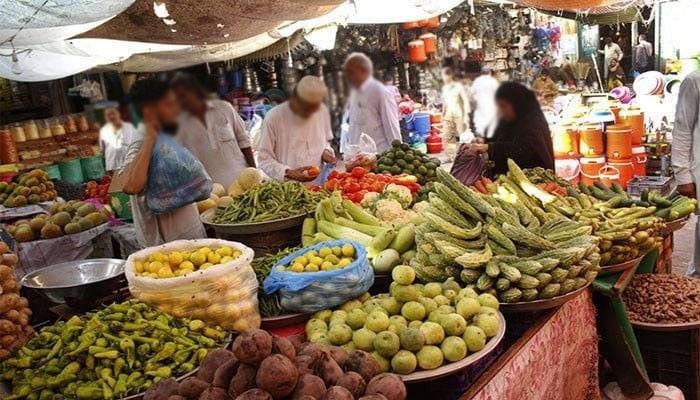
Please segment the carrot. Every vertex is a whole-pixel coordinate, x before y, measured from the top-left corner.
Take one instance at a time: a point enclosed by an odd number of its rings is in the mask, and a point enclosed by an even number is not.
[[[483,183],[479,180],[478,180],[474,182],[473,185],[476,189],[478,191],[483,194],[487,194],[488,192],[485,187]]]

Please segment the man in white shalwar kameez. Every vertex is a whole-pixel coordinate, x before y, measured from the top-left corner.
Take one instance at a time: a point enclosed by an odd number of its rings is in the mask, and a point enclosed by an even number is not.
[[[263,121],[261,135],[258,150],[258,165],[270,178],[278,180],[288,179],[304,182],[313,180],[315,176],[308,174],[308,169],[313,166],[319,166],[322,162],[335,163],[335,156],[329,142],[333,137],[331,127],[329,111],[323,102],[327,92],[327,86],[316,76],[306,76],[298,82],[293,94],[288,101],[275,107],[267,113]]]

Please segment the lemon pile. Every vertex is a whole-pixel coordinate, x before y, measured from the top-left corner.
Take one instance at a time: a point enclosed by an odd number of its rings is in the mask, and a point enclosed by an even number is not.
[[[232,261],[241,256],[242,252],[226,245],[215,249],[207,247],[202,247],[193,251],[174,251],[166,254],[161,252],[155,252],[146,259],[141,261],[135,261],[135,267],[136,275],[160,279],[183,276],[198,270],[205,270],[215,265],[226,263]]]
[[[297,257],[287,266],[280,265],[278,268],[284,271],[301,273],[304,272],[310,272],[327,271],[345,268],[355,260],[355,248],[350,244],[347,243],[342,246],[325,246],[318,249],[318,251],[314,250],[310,250]]]

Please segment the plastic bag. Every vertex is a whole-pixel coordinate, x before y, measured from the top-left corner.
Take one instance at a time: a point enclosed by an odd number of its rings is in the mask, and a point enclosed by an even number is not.
[[[453,165],[450,172],[453,176],[459,180],[465,185],[469,186],[482,176],[485,171],[486,163],[483,156],[476,154],[470,154],[461,150],[455,158]]]
[[[353,241],[338,240],[323,242],[299,250],[283,258],[272,268],[270,273],[264,282],[264,289],[267,294],[271,294],[279,290],[281,304],[284,309],[297,312],[313,312],[337,306],[366,292],[372,285],[374,281],[374,272],[367,258],[367,254],[363,246]],[[322,247],[335,246],[342,246],[349,242],[355,249],[356,260],[344,268],[328,271],[298,273],[294,272],[280,271],[277,266],[290,264],[294,259],[310,250],[318,250]]]
[[[375,141],[368,135],[363,132],[360,136],[359,142],[355,144],[347,144],[344,156],[344,162],[345,166],[348,171],[357,166],[363,167],[371,171],[375,167],[377,156],[377,149]]]
[[[154,214],[162,214],[182,207],[189,204],[209,198],[212,188],[212,181],[206,173],[202,163],[186,149],[175,142],[174,139],[164,134],[160,134],[153,149],[149,167],[146,194],[147,205]]]
[[[200,239],[196,240],[179,240],[141,250],[128,257],[125,267],[125,273],[131,294],[139,300],[173,316],[199,319],[209,324],[221,326],[223,329],[244,332],[260,326],[261,319],[259,314],[257,297],[258,281],[251,265],[254,254],[253,250],[241,243],[214,239]],[[155,252],[168,253],[174,251],[191,251],[205,246],[214,249],[224,246],[228,246],[241,252],[239,257],[227,263],[215,265],[205,270],[196,271],[183,276],[161,279],[139,276],[135,272],[135,262],[146,259]]]

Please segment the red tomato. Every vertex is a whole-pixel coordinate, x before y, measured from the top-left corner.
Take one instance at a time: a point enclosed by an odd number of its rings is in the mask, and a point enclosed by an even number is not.
[[[361,191],[361,187],[358,183],[354,182],[350,182],[346,184],[345,184],[342,189],[344,193],[353,193]]]
[[[358,178],[358,179],[364,177],[367,171],[362,167],[358,166],[357,166],[352,169],[351,174],[353,177]]]
[[[324,187],[327,190],[332,191],[336,189],[338,185],[338,180],[334,178],[330,178],[332,179],[329,179],[325,182]]]
[[[348,195],[348,198],[355,203],[360,203],[362,200],[363,196],[362,192],[356,192]]]

